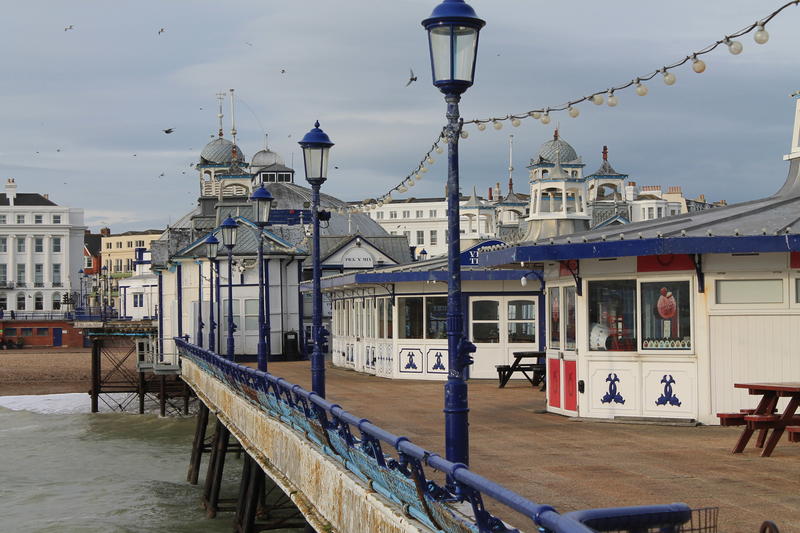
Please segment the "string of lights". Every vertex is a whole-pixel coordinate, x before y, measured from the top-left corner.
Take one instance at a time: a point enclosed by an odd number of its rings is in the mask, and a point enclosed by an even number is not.
[[[570,117],[576,118],[581,114],[577,104],[589,102],[599,106],[605,104],[614,108],[620,102],[617,93],[633,87],[637,96],[645,96],[650,91],[644,82],[652,80],[660,74],[665,85],[672,86],[677,82],[677,75],[672,71],[690,62],[693,72],[700,74],[706,70],[706,63],[701,57],[712,52],[723,44],[733,56],[741,54],[744,48],[743,44],[736,39],[752,32],[755,43],[761,45],[766,44],[770,38],[765,26],[787,8],[800,4],[800,0],[792,0],[780,6],[768,15],[737,31],[729,34],[696,51],[692,52],[681,59],[646,74],[635,77],[624,83],[591,93],[585,96],[569,100],[563,104],[536,108],[525,112],[464,121],[463,125],[474,124],[479,131],[484,131],[490,122],[495,130],[502,130],[503,122],[509,121],[513,127],[519,127],[524,119],[532,118],[546,125],[551,122],[551,113],[566,111]],[[435,160],[433,154],[441,154],[447,141],[443,128],[427,152],[414,169],[386,193],[375,198],[362,201],[357,205],[341,209],[340,212],[362,212],[380,207],[394,200],[394,194],[403,194],[418,181],[422,179],[428,168]],[[463,140],[469,137],[469,131],[462,129],[460,135]]]

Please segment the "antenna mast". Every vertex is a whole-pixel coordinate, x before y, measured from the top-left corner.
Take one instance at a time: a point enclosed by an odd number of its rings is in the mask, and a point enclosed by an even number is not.
[[[511,180],[513,176],[514,167],[513,166],[513,143],[514,135],[509,133],[509,162],[508,166],[509,180]]]
[[[218,116],[219,124],[218,135],[221,139],[223,136],[223,101],[225,97],[225,94],[221,92],[215,94],[218,100],[219,106]]]
[[[235,146],[236,143],[236,136],[237,132],[235,122],[235,105],[234,88],[229,89],[230,95],[231,104],[232,126],[231,128],[232,140]]]

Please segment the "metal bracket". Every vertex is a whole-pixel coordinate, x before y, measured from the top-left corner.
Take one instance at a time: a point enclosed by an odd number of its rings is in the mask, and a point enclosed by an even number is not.
[[[390,284],[379,283],[375,284],[383,288],[392,297],[390,302],[393,307],[394,307],[395,303],[395,284]]]
[[[702,254],[692,254],[691,256],[695,269],[698,281],[698,293],[705,293],[705,278],[704,273],[702,269]]]
[[[560,261],[560,265],[562,265],[569,271],[573,278],[576,284],[576,292],[577,296],[582,296],[582,279],[579,273],[579,260],[575,260],[575,268],[572,267],[571,260]]]

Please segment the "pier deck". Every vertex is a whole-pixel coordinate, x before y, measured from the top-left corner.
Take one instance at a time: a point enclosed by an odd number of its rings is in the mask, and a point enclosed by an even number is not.
[[[756,532],[763,520],[773,520],[785,531],[800,531],[800,494],[796,490],[800,472],[800,448],[782,441],[772,458],[761,458],[756,451],[734,456],[728,453],[739,432],[737,428],[626,424],[573,420],[544,412],[545,394],[524,381],[512,381],[505,389],[498,389],[496,381],[472,380],[470,386],[471,469],[532,500],[553,506],[561,512],[594,507],[654,504],[681,501],[693,507],[718,506],[720,532]],[[327,397],[345,408],[432,451],[443,451],[442,383],[388,380],[331,367],[327,369]],[[310,389],[309,362],[270,363],[270,372]],[[517,524],[527,524],[522,517]]]

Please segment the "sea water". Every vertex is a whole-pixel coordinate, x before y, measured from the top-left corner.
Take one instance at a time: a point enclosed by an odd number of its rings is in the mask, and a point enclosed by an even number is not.
[[[232,513],[219,513],[215,519],[207,519],[201,504],[202,483],[207,462],[203,462],[199,485],[189,485],[186,477],[195,424],[194,417],[159,417],[153,414],[105,413],[89,414],[89,397],[85,394],[61,394],[40,396],[0,396],[0,532],[52,533],[135,532],[232,532]],[[221,497],[237,496],[241,462],[231,457],[227,463]]]

